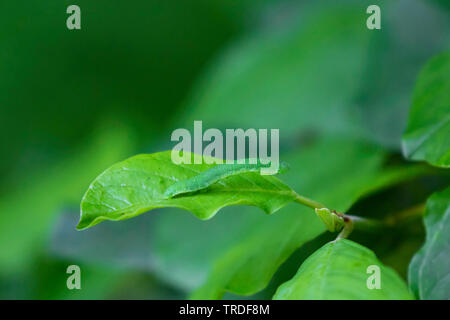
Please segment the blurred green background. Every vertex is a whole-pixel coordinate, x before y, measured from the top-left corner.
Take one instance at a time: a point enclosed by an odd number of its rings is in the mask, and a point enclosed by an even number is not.
[[[159,210],[120,223],[106,222],[84,232],[75,231],[81,197],[91,181],[109,165],[137,153],[151,153],[172,148],[170,133],[181,126],[192,130],[193,120],[203,120],[205,128],[280,128],[281,151],[286,154],[307,148],[321,136],[330,136],[379,149],[386,155],[384,165],[404,165],[400,153],[400,138],[405,126],[415,80],[420,69],[430,57],[450,47],[450,25],[448,2],[415,0],[371,1],[228,0],[174,0],[96,1],[4,0],[0,3],[0,241],[0,299],[147,299],[184,298],[205,280],[213,262],[231,246],[239,245],[239,236],[248,232],[245,226],[262,217],[258,210],[229,207],[210,221],[197,221],[191,214],[175,209]],[[431,175],[364,197],[353,209],[375,215],[381,213],[372,207],[382,199],[388,205],[387,212],[419,202],[442,185],[442,181]],[[423,231],[419,225],[413,225],[400,244],[398,234],[382,242],[360,235],[361,240],[404,276],[409,258],[422,243]],[[292,276],[306,256],[330,237],[324,235],[299,249],[284,263],[267,288],[255,297],[269,298],[279,284]],[[82,290],[66,289],[66,267],[71,264],[80,265],[82,272]],[[381,8],[382,30],[367,30],[366,7],[377,3]],[[68,30],[66,9],[72,3],[81,7],[82,30]],[[313,167],[304,169],[312,180],[319,172]],[[319,168],[321,159],[313,161]]]

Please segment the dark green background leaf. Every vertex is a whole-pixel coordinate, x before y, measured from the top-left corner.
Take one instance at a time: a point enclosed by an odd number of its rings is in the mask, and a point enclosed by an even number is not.
[[[353,1],[308,1],[287,5],[279,14],[287,18],[281,23],[268,27],[263,22],[261,27],[242,36],[231,44],[216,58],[195,88],[186,106],[186,118],[175,119],[176,126],[191,126],[193,120],[202,119],[205,126],[221,128],[238,127],[280,128],[282,132],[281,139],[287,141],[299,134],[312,131],[361,139],[399,150],[401,137],[405,127],[410,98],[417,72],[427,59],[446,48],[446,36],[450,30],[449,17],[423,1],[412,0],[408,2],[377,1],[382,11],[382,32],[365,29],[366,9],[372,2],[364,0]],[[407,16],[409,21],[426,20],[427,28],[404,22]]]
[[[235,237],[228,248],[216,257],[206,283],[193,293],[193,298],[206,299],[218,299],[227,291],[243,295],[253,294],[265,288],[277,269],[296,249],[326,230],[312,209],[293,204],[280,210],[276,215],[262,216],[247,225],[247,232]],[[346,140],[324,139],[300,151],[282,159],[291,164],[291,174],[282,177],[299,192],[344,213],[356,199],[368,193],[408,178],[414,171],[407,168],[387,169],[382,166],[385,155],[381,150],[373,146]],[[239,209],[235,214],[248,214]],[[189,265],[196,262],[187,260],[183,262]],[[159,242],[169,242],[160,237]],[[161,256],[167,258],[168,252]],[[356,167],[359,174],[354,174]],[[174,265],[177,260],[171,260]]]
[[[450,167],[450,52],[446,52],[430,60],[420,74],[415,88],[414,95],[409,117],[408,126],[403,137],[403,150],[406,157],[415,160],[424,160],[436,166],[445,167]]]

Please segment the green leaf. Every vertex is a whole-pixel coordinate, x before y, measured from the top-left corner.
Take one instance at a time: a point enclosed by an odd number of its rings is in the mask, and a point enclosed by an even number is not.
[[[436,166],[443,167],[450,167],[450,52],[446,52],[435,57],[429,61],[421,72],[419,76],[415,87],[412,106],[410,112],[408,124],[406,131],[403,137],[403,152],[407,158],[415,160],[424,160]]]
[[[432,195],[427,201],[426,210],[424,221],[427,234],[425,244],[412,259],[409,268],[409,276],[410,287],[417,297],[421,299],[450,299],[450,187],[443,191]]]
[[[34,256],[37,248],[42,245],[47,238],[48,233],[52,227],[52,221],[64,206],[77,204],[85,189],[89,184],[91,177],[99,172],[105,167],[132,153],[135,147],[133,141],[129,139],[134,133],[129,127],[120,125],[113,121],[108,121],[99,126],[98,131],[89,144],[85,145],[79,150],[74,150],[70,157],[62,160],[46,169],[27,176],[23,181],[18,184],[19,188],[10,191],[0,198],[0,217],[0,272],[7,274],[28,268],[31,260]],[[16,236],[18,229],[21,233],[20,237]]]
[[[243,163],[227,163],[219,165],[195,175],[189,179],[180,180],[168,187],[164,194],[165,199],[172,198],[177,195],[199,191],[205,189],[218,181],[230,176],[251,172],[260,172],[263,174],[261,170],[264,168],[268,168],[272,165],[271,161],[265,164],[254,158],[254,163],[249,159],[245,159]],[[276,172],[278,174],[278,168]]]
[[[196,299],[220,299],[226,291],[242,295],[249,295],[257,292],[265,288],[280,265],[299,247],[306,242],[311,240],[325,231],[325,227],[315,215],[313,210],[290,203],[288,206],[280,210],[277,214],[269,216],[263,216],[259,219],[254,217],[253,223],[247,224],[246,232],[242,232],[232,241],[228,248],[220,253],[215,260],[206,282],[194,292],[191,298]],[[249,212],[241,210],[238,214],[249,215]]]
[[[221,252],[213,252],[214,263],[205,283],[192,294],[193,299],[218,299],[227,291],[248,296],[265,288],[278,268],[296,249],[325,231],[324,225],[311,209],[294,204],[290,204],[273,216],[255,215],[245,223],[244,231],[239,234],[232,233],[227,250],[221,248]],[[345,212],[356,199],[368,193],[409,178],[420,173],[410,167],[390,168],[383,168],[384,153],[373,146],[354,141],[335,139],[325,139],[283,158],[291,165],[290,174],[283,177],[289,185],[303,194],[324,203],[340,212]],[[165,272],[173,264],[180,264],[181,254],[170,256],[175,250],[174,239],[161,236],[154,240],[164,251],[160,250],[160,260],[165,262]],[[236,208],[228,214],[230,220],[253,213],[251,208]],[[183,264],[192,268],[201,265],[196,261],[184,259]],[[216,239],[212,236],[204,237],[203,241],[208,244]],[[172,223],[176,223],[175,214],[170,217],[161,215],[161,219],[171,219]],[[180,243],[189,236],[178,233]],[[198,237],[202,235],[191,233],[190,237]],[[358,175],[354,174],[354,169],[358,167]],[[331,160],[323,155],[333,155]],[[195,251],[206,249],[206,245]],[[232,232],[225,229],[223,233]],[[308,170],[304,168],[314,168],[314,170]]]
[[[413,299],[405,282],[390,268],[385,266],[380,262],[372,251],[350,240],[341,239],[326,244],[307,259],[301,266],[294,278],[280,286],[273,298],[278,300],[297,299],[337,299],[341,300],[350,299],[362,299],[366,300],[385,299]],[[370,269],[371,265],[379,268],[380,289],[373,288],[369,289],[368,283],[372,284],[373,278],[377,272]]]
[[[207,191],[168,199],[164,193],[173,184],[196,176],[200,173],[216,166],[208,164],[187,164],[175,165],[171,159],[171,151],[145,155],[138,155],[112,166],[95,179],[82,199],[81,208],[81,217],[77,229],[85,229],[105,220],[117,221],[131,218],[155,208],[170,207],[177,207],[191,212],[200,219],[208,219],[214,216],[221,208],[232,205],[250,205],[259,207],[268,214],[273,213],[294,199],[297,195],[290,188],[275,177],[252,172],[227,177],[218,183],[211,185]],[[191,157],[202,157],[192,153]]]

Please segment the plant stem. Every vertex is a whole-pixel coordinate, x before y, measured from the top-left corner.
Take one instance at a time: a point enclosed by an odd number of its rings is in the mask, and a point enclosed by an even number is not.
[[[326,206],[320,203],[308,198],[295,193],[295,197],[294,201],[298,203],[309,207],[313,209],[319,208],[318,209],[322,208],[326,208]]]

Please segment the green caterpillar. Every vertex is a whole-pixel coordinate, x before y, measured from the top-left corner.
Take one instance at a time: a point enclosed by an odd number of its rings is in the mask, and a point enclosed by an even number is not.
[[[263,164],[258,160],[256,164],[248,163],[250,159],[247,159],[244,164],[235,163],[231,164],[224,164],[218,165],[195,176],[188,179],[178,181],[166,189],[164,193],[165,200],[181,194],[198,191],[208,187],[216,182],[229,176],[250,172],[255,172],[260,171],[261,168],[269,168],[272,163]],[[280,165],[277,173],[284,173],[290,168],[286,163],[282,162]]]

